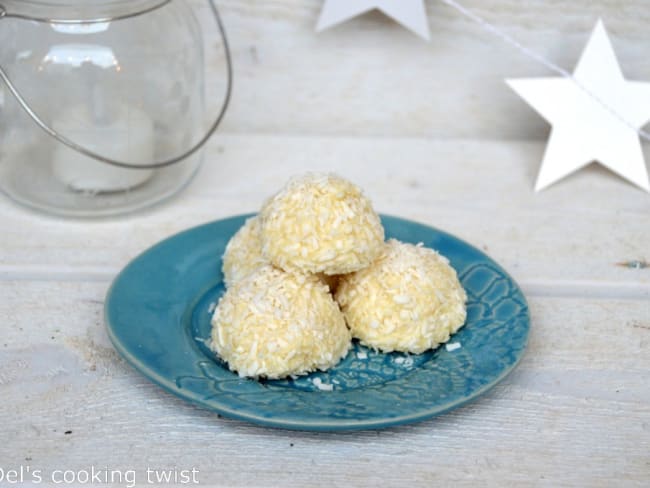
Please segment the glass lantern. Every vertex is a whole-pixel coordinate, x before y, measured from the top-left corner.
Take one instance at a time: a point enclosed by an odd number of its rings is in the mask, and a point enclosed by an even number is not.
[[[183,0],[0,0],[0,190],[19,203],[54,214],[81,217],[115,215],[147,206],[173,195],[186,185],[199,168],[202,158],[200,149],[217,127],[225,112],[230,95],[232,69],[225,33],[215,5],[208,1],[222,36],[227,71],[226,96],[216,120],[206,124],[204,42],[201,27],[189,5]]]

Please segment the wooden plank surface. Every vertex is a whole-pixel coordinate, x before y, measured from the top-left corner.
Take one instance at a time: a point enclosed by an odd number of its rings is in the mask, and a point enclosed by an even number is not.
[[[650,467],[650,392],[646,386],[650,363],[650,311],[647,301],[567,298],[535,298],[530,301],[533,324],[528,352],[518,369],[490,393],[467,406],[427,422],[388,430],[338,434],[315,434],[266,429],[224,419],[174,398],[135,373],[112,349],[102,324],[102,303],[107,283],[68,282],[0,281],[0,315],[8,324],[0,341],[0,395],[3,405],[0,414],[4,442],[0,443],[0,459],[5,467],[29,464],[46,472],[61,468],[79,470],[95,466],[121,470],[136,469],[142,478],[147,467],[199,468],[202,486],[377,486],[396,486],[411,482],[419,486],[460,482],[500,486],[507,484],[561,486],[644,486]]]
[[[190,187],[170,203],[126,218],[89,221],[63,221],[31,213],[4,199],[0,200],[0,218],[3,224],[0,276],[41,278],[61,274],[84,277],[91,276],[109,279],[134,256],[164,237],[194,225],[235,214],[256,211],[264,199],[281,187],[290,176],[309,170],[336,171],[361,185],[381,212],[414,219],[446,230],[487,251],[529,289],[544,294],[561,292],[592,295],[650,297],[650,268],[626,267],[625,263],[650,261],[650,197],[598,167],[589,168],[537,195],[531,189],[544,145],[536,142],[304,137],[221,134],[210,144],[204,168]]]
[[[228,131],[276,133],[279,127],[286,134],[491,138],[546,138],[547,124],[505,85],[504,78],[556,75],[540,65],[439,1],[426,0],[431,36],[430,42],[425,42],[380,13],[370,12],[317,35],[315,27],[323,0],[277,0],[261,2],[250,0],[219,0],[219,4],[231,40],[236,76],[235,95],[232,108],[224,126]],[[458,0],[517,41],[565,69],[572,71],[598,19],[602,18],[611,37],[625,76],[633,80],[650,81],[650,35],[647,30],[650,14],[646,0],[575,0],[571,2],[522,0]],[[213,43],[206,51],[214,93],[222,93],[223,57],[218,48],[220,42],[204,0],[192,0]]]
[[[274,0],[269,2],[218,0],[232,42],[236,80],[233,102],[222,129],[209,145],[202,172],[180,196],[160,206],[120,219],[61,220],[32,213],[0,197],[0,469],[28,465],[45,470],[102,468],[137,469],[140,481],[146,468],[199,468],[201,486],[446,486],[646,486],[650,476],[650,355],[650,197],[599,167],[590,167],[537,195],[532,190],[548,127],[502,83],[505,77],[550,75],[549,71],[526,59],[440,2],[426,1],[433,39],[427,44],[376,12],[317,35],[313,30],[322,1]],[[342,434],[310,434],[264,429],[220,418],[163,392],[133,371],[114,351],[105,333],[102,316],[103,299],[111,279],[132,257],[172,233],[215,219],[253,211],[290,176],[309,170],[335,171],[363,186],[379,211],[440,227],[487,251],[521,283],[530,301],[533,325],[529,349],[519,369],[479,401],[428,422],[383,431]],[[465,4],[507,33],[565,68],[572,69],[598,17],[603,17],[627,78],[650,81],[648,10],[645,0],[556,2],[463,0]],[[209,89],[223,91],[223,54],[208,55]],[[192,0],[202,23],[209,27],[205,0]],[[210,33],[207,47],[218,48],[218,38]]]

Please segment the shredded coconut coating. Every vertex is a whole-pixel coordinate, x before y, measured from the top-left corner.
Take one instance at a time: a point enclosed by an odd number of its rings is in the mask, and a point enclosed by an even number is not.
[[[357,186],[336,175],[311,173],[292,180],[264,205],[261,213],[263,254],[272,264],[283,269],[311,273],[323,273],[327,275],[345,274],[359,270],[371,264],[381,252],[384,238],[384,231],[379,218],[373,209],[370,201]]]
[[[270,263],[262,256],[261,225],[261,220],[256,216],[248,219],[245,223],[229,241],[224,252],[222,269],[225,283],[227,287],[244,278],[261,266]]]
[[[227,245],[222,260],[222,269],[224,282],[227,288],[234,283],[244,278],[260,267],[271,263],[262,255],[261,224],[261,220],[257,215],[246,220],[244,224],[230,240]],[[327,275],[319,272],[316,276],[329,286],[331,294],[333,293],[338,283],[339,275]]]
[[[359,339],[365,345],[386,352],[398,351],[418,354],[446,342],[466,322],[466,294],[448,260],[431,249],[400,242],[393,239],[387,242],[379,259],[369,267],[341,279],[336,294],[336,299],[339,303],[354,337]]]
[[[315,276],[288,273],[268,265],[259,268],[244,279],[233,283],[220,300],[212,319],[211,348],[223,359],[228,362],[230,369],[245,377],[277,379],[305,374],[317,370],[325,370],[337,364],[347,353],[351,344],[351,337],[343,316],[325,284]]]

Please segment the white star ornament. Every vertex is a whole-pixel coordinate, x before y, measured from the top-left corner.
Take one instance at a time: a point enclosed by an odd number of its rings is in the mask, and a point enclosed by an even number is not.
[[[319,32],[340,23],[374,9],[379,10],[416,34],[428,41],[430,37],[424,0],[325,0],[316,29]]]
[[[650,191],[648,176],[638,132],[650,119],[650,83],[629,81],[625,80],[602,22],[599,20],[571,78],[539,78],[506,80],[510,87],[553,126],[536,184],[535,191],[543,189],[592,162],[598,162],[623,178],[645,190]]]

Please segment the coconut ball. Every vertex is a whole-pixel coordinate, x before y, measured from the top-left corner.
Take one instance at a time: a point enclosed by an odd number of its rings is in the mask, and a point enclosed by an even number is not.
[[[398,351],[418,354],[446,342],[464,324],[466,317],[466,294],[448,260],[431,249],[401,242],[392,239],[387,242],[380,257],[369,267],[341,279],[336,294],[336,299],[340,305],[353,336],[368,346],[385,352]]]
[[[222,269],[224,282],[228,288],[235,282],[241,280],[260,267],[270,263],[262,254],[261,225],[261,220],[257,215],[246,220],[245,224],[240,228],[230,240],[227,245],[222,260]],[[316,276],[329,286],[330,292],[334,291],[338,283],[339,275],[327,275],[319,272]]]
[[[379,218],[373,209],[370,200],[363,195],[359,187],[336,175],[311,173],[292,180],[277,194],[266,203],[261,213],[263,254],[272,264],[285,270],[332,275],[350,273],[370,265],[380,253],[383,245],[384,231]]]
[[[347,353],[351,344],[351,337],[338,306],[329,293],[327,286],[315,276],[288,273],[266,264],[243,279],[233,283],[220,300],[212,319],[211,348],[223,359],[228,362],[229,367],[243,377],[263,377],[274,379],[305,374],[317,370],[325,370],[337,364]]]
[[[227,245],[222,260],[223,264],[222,269],[225,283],[227,287],[231,286],[233,283],[242,279],[261,266],[269,262],[262,256],[261,225],[261,220],[256,216],[247,219],[245,223],[230,240]]]

